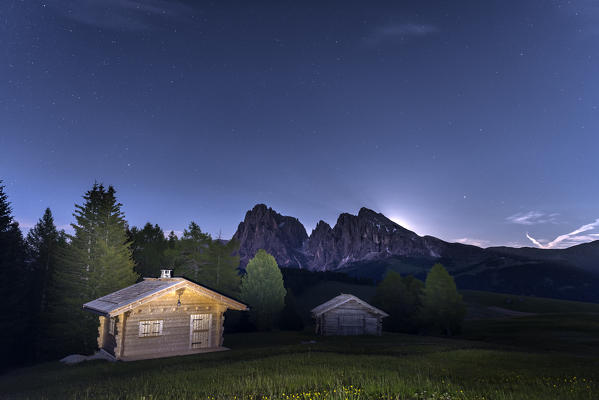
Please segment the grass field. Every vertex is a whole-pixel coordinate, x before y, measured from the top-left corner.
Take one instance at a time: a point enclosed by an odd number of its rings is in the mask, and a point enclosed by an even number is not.
[[[499,307],[521,312],[540,313],[569,313],[573,312],[578,313],[599,313],[599,304],[574,301],[514,295],[480,291],[467,290],[461,291],[464,301],[469,304],[481,306],[487,306]]]
[[[96,361],[69,366],[54,362],[16,370],[0,377],[0,398],[5,399],[187,399],[298,399],[307,400],[330,399],[415,399],[420,400],[479,399],[590,399],[599,399],[599,315],[595,305],[540,299],[522,298],[517,306],[533,314],[527,317],[472,320],[467,321],[462,336],[452,339],[412,335],[386,334],[381,337],[316,337],[310,332],[237,333],[225,336],[225,343],[232,351],[165,359],[120,363]],[[514,304],[502,295],[474,292],[464,294],[471,305],[508,307]],[[325,289],[317,288],[307,296],[324,295]]]
[[[225,343],[233,349],[228,352],[125,363],[88,362],[72,366],[50,363],[15,371],[0,378],[1,398],[112,399],[343,399],[597,399],[599,392],[599,360],[595,357],[557,352],[543,353],[504,348],[484,342],[392,334],[381,337],[325,338],[315,337],[308,333],[273,332],[228,335]]]

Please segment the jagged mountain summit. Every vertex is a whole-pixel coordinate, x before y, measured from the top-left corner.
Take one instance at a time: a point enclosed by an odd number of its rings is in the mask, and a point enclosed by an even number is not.
[[[240,242],[239,254],[243,268],[258,250],[264,249],[273,255],[281,267],[295,267],[316,271],[337,271],[378,280],[390,269],[423,279],[433,263],[440,262],[452,273],[460,289],[471,289],[599,302],[599,241],[584,244],[561,250],[498,247],[485,249],[474,246],[447,242],[431,236],[421,236],[397,224],[381,214],[366,208],[361,208],[357,215],[341,213],[333,227],[321,220],[309,236],[297,218],[282,215],[263,204],[259,204],[246,213],[233,238]]]
[[[233,239],[238,240],[240,244],[239,252],[241,264],[243,268],[259,249],[263,249],[273,255],[280,266],[300,266],[304,258],[300,250],[303,244],[308,238],[305,228],[297,218],[281,215],[263,204],[258,204],[248,211],[245,216],[244,221],[240,223]]]
[[[297,218],[282,215],[263,204],[258,204],[252,210],[248,211],[233,237],[240,242],[240,252],[241,263],[244,267],[258,249],[263,248],[274,256],[280,266],[289,267],[293,266],[319,271],[340,269],[352,263],[368,260],[382,260],[393,256],[439,258],[447,251],[449,244],[439,239],[427,236],[422,237],[392,221],[382,214],[366,208],[361,208],[356,216],[346,213],[340,214],[334,227],[321,220],[309,236]],[[473,247],[457,244],[451,244],[463,247]]]
[[[342,213],[332,228],[323,221],[319,222],[307,240],[303,243],[302,251],[306,258],[307,267],[314,270],[333,270],[341,268],[350,263],[366,260],[374,260],[383,259],[394,256],[439,257],[440,248],[433,243],[392,221],[383,215],[366,208],[360,208],[358,215],[352,215],[348,213]]]

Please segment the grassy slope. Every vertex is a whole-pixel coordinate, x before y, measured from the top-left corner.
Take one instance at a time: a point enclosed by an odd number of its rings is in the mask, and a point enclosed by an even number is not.
[[[129,399],[242,398],[285,398],[290,393],[306,399],[337,398],[399,398],[488,399],[592,399],[599,393],[597,359],[557,354],[548,355],[500,350],[483,343],[405,335],[385,335],[381,338],[316,338],[307,333],[292,333],[274,332],[229,335],[225,342],[234,349],[229,352],[125,363],[87,362],[73,367],[50,363],[17,371],[0,378],[0,392],[4,398],[109,398]],[[428,393],[448,393],[445,397],[413,397],[424,390]],[[314,338],[318,343],[300,344]],[[341,397],[337,393],[346,390]]]
[[[536,313],[569,313],[574,312],[599,313],[599,304],[574,301],[562,300],[505,294],[481,291],[465,290],[461,292],[466,303],[482,306],[491,306],[504,308],[516,311]]]
[[[15,371],[0,377],[0,398],[48,398],[195,399],[261,398],[344,399],[387,398],[416,399],[599,399],[599,315],[595,313],[597,305],[532,298],[505,301],[506,295],[466,291],[463,295],[469,303],[539,313],[528,317],[467,321],[462,338],[449,339],[409,335],[387,334],[382,337],[329,338],[315,337],[309,331],[296,333],[284,332],[233,334],[225,336],[225,345],[233,349],[228,352],[125,363],[88,362],[73,366],[49,363]],[[307,289],[297,300],[304,311],[341,292],[354,293],[366,300],[373,294],[373,287],[336,282],[327,282]]]

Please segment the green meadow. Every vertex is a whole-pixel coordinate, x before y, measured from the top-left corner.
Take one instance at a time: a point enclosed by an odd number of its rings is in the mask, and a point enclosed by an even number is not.
[[[526,312],[525,316],[512,317],[496,316],[467,320],[462,335],[452,338],[396,334],[385,334],[381,337],[317,337],[309,331],[293,332],[238,333],[225,335],[225,344],[231,351],[172,358],[122,363],[91,361],[69,366],[54,362],[21,369],[0,376],[0,394],[3,399],[298,399],[306,400],[327,399],[499,399],[599,399],[599,305],[465,291],[464,296],[471,308],[489,308],[491,314],[503,309]],[[315,296],[319,290],[306,295]]]

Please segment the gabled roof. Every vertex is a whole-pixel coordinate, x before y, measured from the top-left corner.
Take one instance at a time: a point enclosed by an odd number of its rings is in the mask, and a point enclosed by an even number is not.
[[[388,314],[381,310],[369,304],[355,296],[350,294],[340,294],[340,295],[312,309],[311,312],[314,316],[318,316],[324,313],[342,305],[352,300],[357,302],[374,313],[387,318]]]
[[[180,277],[174,278],[144,278],[143,281],[109,294],[84,304],[83,308],[89,311],[108,316],[113,316],[118,315],[126,311],[144,304],[173,290],[185,287],[225,304],[230,308],[236,310],[247,310],[247,306],[244,304],[210,289]]]

